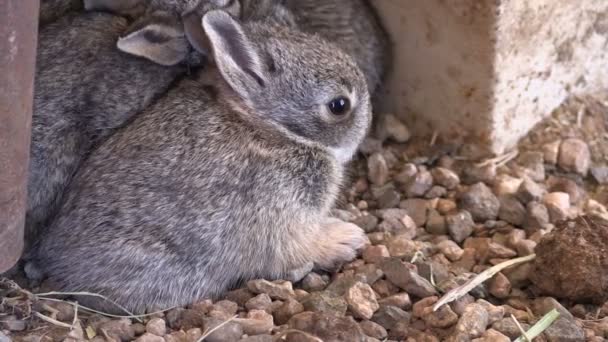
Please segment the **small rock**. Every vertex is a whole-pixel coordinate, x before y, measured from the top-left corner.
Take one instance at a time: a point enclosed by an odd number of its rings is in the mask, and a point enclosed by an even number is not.
[[[2,317],[0,320],[0,327],[7,330],[12,331],[23,331],[26,329],[27,325],[25,320],[21,320],[17,318],[17,317],[13,315],[9,315],[9,316]]]
[[[407,142],[410,138],[411,134],[407,126],[396,117],[390,114],[388,115],[384,115],[384,120],[383,124],[385,133],[387,137],[392,139],[398,143],[403,143]]]
[[[436,208],[438,212],[444,215],[448,214],[457,209],[457,207],[456,202],[450,199],[438,199]]]
[[[443,216],[437,211],[430,208],[428,218],[426,224],[426,231],[431,234],[438,235],[443,235],[447,234],[447,229],[446,220],[444,216]]]
[[[11,342],[12,340],[5,334],[1,331],[0,332],[0,342]]]
[[[417,251],[423,251],[429,248],[428,245],[430,244],[419,241],[414,241],[410,239],[403,235],[398,235],[390,238],[387,242],[387,247],[391,256],[396,257],[413,257]]]
[[[608,184],[608,166],[604,165],[600,166],[597,166],[590,169],[591,174],[593,178],[597,183],[602,185],[607,184]]]
[[[365,337],[359,325],[352,318],[336,316],[320,312],[304,312],[294,316],[290,319],[288,324],[289,328],[306,332],[315,336],[325,342],[358,341],[363,341]]]
[[[215,328],[221,325],[221,326],[208,335],[205,340],[207,342],[229,342],[238,341],[243,334],[243,330],[240,324],[233,321],[229,322],[215,318],[205,318],[205,322],[204,326],[206,331],[210,331]]]
[[[391,188],[383,191],[381,195],[377,197],[377,207],[382,209],[398,207],[401,200],[401,195],[395,189]]]
[[[187,342],[196,341],[199,339],[190,339],[186,332],[182,330],[178,331],[176,331],[164,336],[164,338],[165,342]],[[102,336],[102,340],[98,342],[106,342],[106,340]],[[201,332],[201,337],[202,335],[202,330]],[[101,336],[96,336],[99,337]]]
[[[469,338],[473,338],[480,337],[484,333],[489,322],[488,314],[483,306],[475,303],[474,303],[467,306],[464,311],[457,323],[455,329],[458,333],[466,334]]]
[[[410,297],[408,293],[403,292],[391,295],[379,300],[378,303],[382,306],[394,306],[404,310],[410,310],[412,303]]]
[[[452,326],[458,321],[458,315],[454,313],[449,305],[442,305],[437,311],[433,311],[433,305],[438,301],[438,297],[433,296],[421,300],[414,304],[413,309],[414,315],[423,319],[427,325],[436,328],[446,328]]]
[[[415,176],[410,178],[408,182],[404,186],[404,191],[408,197],[421,197],[425,195],[429,191],[433,185],[433,178],[430,172],[426,171],[419,171]]]
[[[561,141],[557,140],[550,143],[543,145],[542,150],[543,154],[543,158],[546,163],[554,165],[557,164],[557,163]]]
[[[272,335],[265,334],[263,335],[249,336],[238,341],[241,342],[273,342],[273,338]]]
[[[472,342],[509,342],[512,340],[511,339],[498,331],[493,329],[488,329],[480,338],[474,339],[473,338]]]
[[[233,316],[237,313],[238,309],[238,304],[229,300],[221,300],[217,302],[216,302],[211,309],[210,315],[213,311],[224,313],[223,317],[229,318],[229,317]]]
[[[376,297],[372,288],[368,285],[361,282],[357,282],[352,287],[348,289],[345,295],[345,298],[348,305],[348,309],[357,317],[363,319],[370,319],[379,307]]]
[[[505,315],[505,311],[504,307],[500,306],[496,306],[482,299],[478,299],[476,303],[479,305],[481,305],[488,314],[488,324],[492,324],[502,319],[503,319],[504,315]]]
[[[497,298],[503,299],[508,297],[511,292],[512,287],[510,282],[508,278],[501,273],[498,273],[490,280],[488,289],[491,294]]]
[[[558,302],[552,298],[539,298],[534,301],[533,306],[534,312],[541,317],[553,309],[556,309],[560,314],[558,319],[543,332],[549,342],[572,341],[578,341],[582,342],[585,341],[585,335],[583,330],[577,323],[574,317]]]
[[[502,220],[516,226],[521,226],[524,222],[525,217],[526,213],[526,209],[518,199],[513,195],[504,195],[499,198],[500,203],[500,207],[498,217]]]
[[[148,321],[145,328],[148,333],[159,336],[163,336],[167,333],[167,329],[165,320],[160,318],[153,318],[149,321]]]
[[[189,341],[195,342],[193,341],[197,341],[202,337],[203,333],[202,329],[200,328],[191,328],[193,329],[188,329],[188,331],[186,333],[186,341],[191,342]]]
[[[415,164],[411,163],[406,163],[401,170],[394,178],[395,181],[401,184],[405,184],[409,182],[410,178],[414,177],[418,171],[418,169]]]
[[[532,240],[525,239],[520,241],[515,245],[515,247],[519,256],[525,256],[529,255],[534,254],[535,249],[537,244],[536,242]]]
[[[387,278],[390,281],[410,294],[414,295],[421,298],[432,296],[436,294],[436,290],[432,284],[417,273],[416,266],[409,263],[404,263],[397,259],[387,259],[380,265]]]
[[[431,171],[433,179],[437,184],[442,186],[449,190],[455,189],[460,183],[460,179],[456,173],[449,169],[440,167],[436,167]]]
[[[291,317],[295,315],[304,311],[304,306],[296,300],[289,298],[277,309],[273,313],[274,319],[278,325],[282,325],[287,323]]]
[[[322,276],[314,272],[312,272],[305,276],[301,282],[302,288],[307,291],[320,291],[324,289],[327,285],[327,283],[323,278]]]
[[[425,193],[424,198],[429,199],[436,199],[447,196],[447,191],[444,187],[438,186],[432,186],[430,190]]]
[[[494,163],[490,163],[482,166],[473,165],[464,169],[463,172],[463,176],[462,180],[465,184],[486,183],[490,184],[496,177],[496,166]]]
[[[570,207],[570,198],[569,194],[561,192],[554,192],[548,194],[543,197],[543,202],[547,208],[552,224],[564,220],[568,218]]]
[[[463,241],[472,234],[474,226],[474,222],[471,214],[467,211],[460,211],[456,213],[446,216],[446,220],[448,231],[453,240],[460,244]]]
[[[136,339],[134,340],[137,342],[165,342],[165,339],[162,337],[154,334],[148,333],[146,333]]]
[[[540,201],[546,192],[545,189],[535,182],[528,178],[525,178],[521,184],[516,194],[517,197],[522,203],[526,204],[532,201]]]
[[[347,304],[343,297],[339,297],[333,296],[326,291],[321,292],[314,292],[305,300],[302,303],[306,311],[323,312],[329,314],[334,314],[338,316],[344,316],[347,310]]]
[[[488,258],[492,259],[493,258],[508,259],[517,256],[517,252],[514,251],[498,243],[492,242],[490,242],[488,246],[487,254]]]
[[[408,199],[400,202],[400,208],[405,209],[410,217],[412,218],[418,227],[422,227],[425,225],[427,218],[427,212],[429,208],[426,200],[422,199]]]
[[[526,210],[526,216],[524,226],[527,232],[532,233],[544,228],[549,224],[549,213],[546,206],[544,204],[534,201],[528,203]]]
[[[368,177],[369,181],[375,185],[380,186],[384,185],[388,181],[389,173],[389,169],[386,161],[383,155],[379,152],[375,152],[369,157],[367,162],[368,172]]]
[[[230,291],[225,294],[224,299],[225,299],[229,300],[238,304],[238,306],[244,307],[246,302],[250,299],[254,297],[254,295],[246,288],[242,288]]]
[[[436,245],[438,246],[437,247],[441,253],[445,255],[450,261],[455,261],[459,260],[462,256],[464,252],[462,248],[452,240],[445,240]]]
[[[378,228],[381,231],[391,232],[397,234],[403,234],[412,240],[416,235],[416,224],[413,220],[408,214],[408,211],[403,209],[387,209],[379,211],[379,212],[383,221]]]
[[[387,280],[383,279],[381,279],[371,285],[374,290],[381,298],[390,296],[398,293],[400,289],[395,285]]]
[[[570,172],[575,172],[584,176],[587,175],[591,162],[591,154],[587,143],[579,139],[569,138],[571,139],[566,139],[561,143],[558,159],[558,165],[563,169]]]
[[[521,332],[519,328],[513,320],[514,319],[510,318],[504,318],[492,324],[492,329],[496,330],[511,339],[515,339],[521,336]],[[529,330],[530,326],[525,323],[520,323],[522,327],[525,331]]]
[[[264,310],[268,312],[272,312],[270,310],[272,304],[272,300],[271,299],[267,294],[263,293],[252,298],[245,303],[245,308],[247,308],[247,310]]]
[[[494,191],[498,196],[509,195],[515,195],[524,180],[520,178],[516,178],[506,174],[499,175],[494,183]]]
[[[276,281],[272,282],[261,279],[256,280],[252,280],[247,283],[248,289],[252,292],[256,294],[267,293],[271,298],[275,299],[286,300],[286,299],[294,296],[293,288],[291,282],[285,281]]]
[[[273,316],[267,312],[263,310],[252,310],[247,313],[246,318],[237,318],[233,321],[241,325],[243,332],[248,335],[257,335],[267,333],[271,331],[274,326]]]
[[[535,181],[543,181],[545,178],[545,172],[543,156],[541,152],[528,151],[520,154],[518,158],[518,164],[516,170],[520,175],[524,177],[528,177]]]
[[[396,307],[392,306],[381,306],[372,317],[372,321],[377,323],[386,329],[392,329],[397,323],[402,322],[409,322],[411,315],[407,312]]]
[[[385,328],[378,324],[374,322],[370,321],[363,321],[359,323],[359,324],[364,334],[370,337],[375,338],[379,340],[385,339],[388,335],[387,331]]]
[[[382,245],[376,245],[374,246],[370,245],[365,248],[362,254],[364,260],[369,263],[380,263],[384,259],[390,257],[390,254],[386,246]]]
[[[469,212],[474,220],[483,222],[484,221],[495,219],[499,213],[500,203],[498,199],[486,185],[482,183],[478,183],[471,186],[468,191],[459,194],[458,199],[459,207]]]
[[[382,150],[382,141],[379,140],[374,138],[368,137],[367,136],[359,146],[359,151],[365,155],[370,155],[374,153],[380,153]]]
[[[584,202],[587,196],[586,191],[581,187],[574,181],[568,178],[560,177],[550,176],[547,183],[551,192],[564,192],[569,194],[571,204],[578,204]]]
[[[378,223],[379,219],[375,216],[368,213],[363,213],[362,215],[358,216],[352,221],[350,222],[358,226],[366,232],[371,232],[376,230]]]

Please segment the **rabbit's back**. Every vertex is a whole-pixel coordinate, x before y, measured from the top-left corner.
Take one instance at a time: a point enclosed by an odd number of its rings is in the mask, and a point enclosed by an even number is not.
[[[100,145],[74,179],[68,198],[40,249],[39,260],[53,282],[61,288],[105,293],[136,311],[145,311],[152,295],[156,305],[166,307],[187,303],[198,298],[217,295],[241,279],[256,276],[278,276],[293,260],[292,251],[287,249],[285,240],[299,241],[307,226],[315,224],[313,217],[320,220],[328,210],[340,180],[333,164],[324,151],[295,144],[282,136],[252,125],[213,99],[213,92],[185,79],[163,99]],[[143,278],[146,282],[145,292],[139,283]]]
[[[32,127],[32,138],[28,187],[28,208],[27,229],[35,230],[44,224],[60,201],[62,192],[83,159],[93,145],[104,138],[149,104],[155,97],[165,91],[173,80],[182,72],[181,68],[168,68],[122,53],[116,49],[116,40],[127,27],[127,21],[123,18],[103,13],[70,14],[43,28],[40,32],[37,58]],[[35,232],[30,232],[28,236],[36,236]]]

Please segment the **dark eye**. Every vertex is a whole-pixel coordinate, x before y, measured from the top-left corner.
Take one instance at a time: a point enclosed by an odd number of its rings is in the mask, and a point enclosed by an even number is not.
[[[328,105],[329,110],[336,116],[340,116],[344,115],[348,113],[350,109],[350,101],[348,98],[344,97],[338,97],[329,102]]]

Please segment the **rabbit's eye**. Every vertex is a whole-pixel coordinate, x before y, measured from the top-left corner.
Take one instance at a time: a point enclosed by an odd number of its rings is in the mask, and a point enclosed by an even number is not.
[[[328,107],[332,114],[337,115],[335,116],[340,116],[344,115],[348,113],[350,109],[350,101],[348,98],[344,97],[339,97],[334,99],[328,103]]]

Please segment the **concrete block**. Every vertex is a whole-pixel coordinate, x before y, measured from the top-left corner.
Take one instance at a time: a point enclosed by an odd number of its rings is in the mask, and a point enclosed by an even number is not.
[[[570,95],[594,94],[608,90],[608,0],[372,0],[394,42],[395,63],[387,81],[384,98],[378,110],[393,112],[405,119],[415,132],[438,132],[444,140],[452,141],[456,139],[478,146],[484,153],[501,153],[516,144],[522,136],[544,117],[548,115]]]

